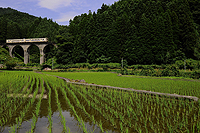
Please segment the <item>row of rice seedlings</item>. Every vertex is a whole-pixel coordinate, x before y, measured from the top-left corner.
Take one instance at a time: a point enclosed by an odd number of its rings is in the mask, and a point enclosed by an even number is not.
[[[4,89],[5,87],[7,89],[7,93],[12,92],[14,90],[19,88],[19,83],[21,80],[22,78],[23,80],[23,75],[18,73],[5,73],[6,79],[2,79],[6,82]]]
[[[61,123],[63,124],[63,128],[64,132],[67,132],[66,123],[66,121],[63,115],[62,116],[62,111],[60,103],[58,97],[58,93],[56,88],[58,87],[54,85],[53,88],[54,88],[56,100],[58,109],[61,119]]]
[[[63,128],[64,132],[68,132],[70,133],[70,129],[69,128],[67,129],[66,125],[66,121],[63,115],[62,116],[62,111],[60,101],[59,103],[58,93],[56,88],[60,89],[58,88],[61,86],[57,86],[56,82],[57,84],[59,81],[58,82],[57,78],[51,76],[49,77],[50,76],[46,76],[44,77],[47,88],[49,92],[48,97],[49,95],[49,106],[48,111],[49,109],[49,114],[48,119],[50,124],[49,125],[49,132],[52,132],[52,121],[51,114],[52,116],[51,105],[51,93],[52,89],[54,90],[56,97],[55,95],[58,109],[61,119],[61,123],[63,124]],[[50,87],[51,85],[52,87],[52,88]],[[47,79],[48,77],[48,81]]]
[[[92,98],[91,96],[95,97],[95,101],[101,101],[100,104],[99,108],[100,112],[103,112],[103,115],[107,121],[108,119],[114,128],[115,126],[116,128],[117,124],[114,117],[113,117],[114,115],[117,119],[119,115],[120,114],[115,112],[116,108],[113,108],[115,107],[109,105],[110,102],[109,101],[107,102],[105,101],[105,97],[101,97],[100,93],[99,95],[91,95],[90,93],[90,97]],[[96,94],[91,92],[95,92],[93,91],[89,91],[93,94]]]
[[[74,86],[70,86],[73,88],[71,89],[69,89],[67,85],[66,87],[66,83],[65,85],[67,92],[69,92],[68,96],[69,95],[72,96],[74,100],[76,103],[74,103],[75,107],[81,109],[82,112],[83,110],[82,114],[83,112],[87,118],[93,121],[93,123],[96,124],[95,121],[92,120],[94,120],[94,116],[89,114],[86,110],[84,105],[82,105],[80,101],[77,97],[77,94],[76,96],[73,90],[75,90]],[[82,121],[82,125],[84,129],[82,130],[85,132],[87,132],[85,126],[84,122],[85,121],[81,120]],[[84,99],[86,101],[88,102],[87,99]],[[63,93],[65,93],[64,90],[63,91],[62,89]],[[83,101],[82,102],[83,99],[81,99],[82,103]],[[84,95],[83,97],[85,98]]]
[[[45,88],[44,88],[43,84],[41,84],[42,92],[38,102],[36,106],[36,108],[35,115],[34,115],[31,127],[31,133],[34,132],[37,120],[39,115],[40,107],[41,103]],[[37,93],[39,88],[39,86],[38,88],[39,84],[37,87]],[[40,77],[40,79],[41,79],[41,78]],[[34,98],[35,98],[35,97],[34,96]]]
[[[13,86],[10,87],[12,87],[12,91],[13,89],[14,91],[19,89],[23,87],[26,82],[23,81],[26,81],[24,77],[22,76],[24,75],[20,75],[16,74],[10,77],[15,77],[15,80],[14,78],[12,82]],[[10,76],[9,74],[8,76]]]
[[[76,90],[78,89],[76,87],[76,89],[72,86],[71,85],[71,89],[74,89],[72,90],[77,92],[77,94],[79,94],[83,99],[84,97],[84,99],[87,103],[87,104],[97,111],[100,115],[101,114],[102,117],[105,117],[104,113],[100,110],[98,110],[100,109],[96,107],[99,106],[96,104],[100,102],[98,101],[96,101],[96,103],[87,99],[86,96],[86,94],[79,93],[81,92]],[[100,128],[103,133],[104,129],[102,127],[102,122],[101,121],[97,122],[95,121],[94,116],[89,114],[89,113],[85,111],[87,115],[88,114],[89,115],[91,120],[92,120],[94,124],[97,124]],[[81,88],[81,91],[86,90],[82,88]]]
[[[130,109],[132,111],[130,112],[134,112],[134,115],[133,115],[135,119],[137,122],[138,123],[144,123],[144,126],[147,131],[147,117],[143,117],[145,116],[149,116],[148,115],[145,110],[146,110],[145,106],[143,106],[143,105],[145,101],[144,102],[142,98],[145,96],[142,97],[138,99],[140,100],[136,100],[136,107],[135,105],[131,104],[133,106],[131,107],[132,106],[127,106],[129,109],[128,111],[127,108],[125,108],[123,113],[129,112]],[[136,108],[134,111],[133,109],[134,105]],[[148,103],[145,103],[147,106],[148,107]],[[140,130],[142,129],[138,129],[138,131]],[[150,99],[152,98],[150,97],[149,97]],[[148,113],[148,108],[147,110]],[[124,104],[126,104],[125,102]]]
[[[86,133],[88,132],[84,122],[82,118],[79,115],[78,117],[78,113],[76,111],[78,108],[84,111],[85,115],[88,117],[89,117],[87,112],[85,112],[85,110],[84,106],[81,105],[80,102],[71,90],[66,86],[66,82],[64,82],[64,81],[57,78],[57,81],[61,89],[62,93],[62,95],[63,93],[66,100],[67,100],[71,110],[72,110],[75,115],[75,119],[76,117],[79,123],[82,128],[83,132]],[[68,96],[67,94],[68,92]],[[69,97],[70,95],[70,99]]]
[[[19,97],[17,96],[19,92],[21,94],[22,97],[24,95],[27,94],[26,91],[27,88],[31,86],[31,88],[29,88],[31,90],[32,87],[31,85],[34,81],[32,82],[32,80],[29,80],[28,84],[27,81],[28,79],[23,77],[22,78],[24,78],[24,80],[23,79],[20,79],[21,82],[18,82],[16,83],[16,86],[17,84],[21,84],[21,86],[23,86],[24,88],[26,88],[26,89],[21,90],[22,88],[21,87],[17,89],[16,89],[16,91],[14,91],[14,93],[13,93],[13,97]],[[23,102],[23,99],[22,100],[20,100],[21,104]],[[25,84],[24,83],[27,83],[25,87]],[[32,77],[32,76],[31,76]],[[22,92],[21,92],[22,91]],[[25,99],[24,99],[25,100]]]
[[[97,95],[95,95],[91,93],[95,92],[91,89],[88,89],[86,92],[85,89],[81,88],[80,92],[81,91],[85,90],[83,91],[85,91],[85,95],[88,95],[92,101],[92,98],[94,102],[95,101],[97,103],[94,108],[99,111],[102,116],[107,120],[105,121],[109,121],[111,125],[112,126],[116,128],[117,124],[115,118],[116,120],[116,118],[121,120],[123,117],[124,116],[120,114],[115,111],[116,108],[113,108],[113,106],[109,106],[108,102],[110,101],[107,102],[107,103],[103,101],[104,99],[104,97],[101,97],[101,92],[100,94],[99,92]],[[123,127],[122,129],[123,125],[122,127],[122,123],[121,121],[118,125],[120,124],[120,128],[122,132]],[[102,125],[100,120],[100,125],[101,129],[103,128],[101,127]],[[127,133],[128,129],[126,128],[124,128],[126,131]],[[99,95],[100,96],[98,99],[98,96],[96,96]],[[116,115],[115,116],[115,117],[112,116]],[[102,98],[101,100],[100,97]],[[92,105],[93,107],[93,102]]]
[[[80,89],[81,91],[73,86],[71,86],[71,88],[74,92],[75,90],[77,95],[78,93],[83,99],[80,100],[84,101],[82,100],[86,101],[88,106],[90,106],[95,110],[97,111],[99,115],[101,115],[102,118],[105,118],[103,119],[109,121],[111,120],[107,117],[110,115],[108,115],[103,111],[105,110],[100,109],[104,106],[101,106],[100,102],[94,97],[89,94],[91,93],[87,93],[86,89],[82,87],[80,87]],[[83,110],[88,117],[90,117],[90,121],[91,119],[93,123],[98,125],[102,132],[104,132],[103,126],[102,125],[102,121],[100,120],[101,121],[97,121],[94,119],[94,115],[88,113],[91,113],[86,111],[84,106],[86,106],[86,105],[82,105]],[[89,95],[90,99],[89,101],[87,97],[85,96]],[[93,98],[96,100],[91,100]],[[83,93],[80,92],[82,91]]]
[[[43,81],[47,83],[46,84],[47,88],[45,89],[48,89],[48,106],[49,104],[48,109],[48,118],[49,124],[48,129],[49,127],[49,133],[53,132],[52,131],[52,122],[53,124],[52,116],[51,103],[51,88],[50,88],[48,83],[44,77],[45,81]]]
[[[7,72],[6,72],[1,75],[2,79],[1,77],[2,81],[1,79],[2,89],[5,88],[7,89],[7,93],[8,92],[8,88],[10,88],[10,85],[13,81],[12,82],[13,76],[11,76],[12,75]],[[8,76],[9,74],[10,76]]]
[[[43,84],[41,84],[42,92],[38,102],[36,105],[35,110],[35,114],[33,113],[32,121],[31,125],[31,129],[30,132],[33,133],[35,129],[36,124],[39,114],[41,102],[43,95],[44,91],[44,87]],[[36,90],[34,92],[33,98],[31,99],[35,99],[37,94],[38,94],[39,86],[39,84],[36,86]],[[39,83],[39,80],[42,81],[40,77],[37,79],[38,83]],[[34,104],[32,103],[36,100],[32,101],[31,100],[31,104]]]
[[[143,95],[135,93],[129,92],[129,93],[121,91],[116,91],[105,89],[98,90],[92,89],[87,90],[82,87],[71,87],[71,89],[67,91],[72,99],[79,104],[75,105],[71,105],[75,103],[70,101],[63,87],[64,83],[60,80],[53,78],[49,78],[49,82],[56,84],[57,88],[60,88],[65,96],[65,100],[67,98],[71,104],[70,108],[72,109],[76,117],[82,126],[84,131],[85,126],[83,121],[77,113],[75,108],[79,108],[83,110],[88,117],[92,118],[93,116],[88,112],[87,112],[85,107],[84,102],[80,102],[81,98],[77,95],[82,95],[81,97],[87,101],[87,105],[89,105],[99,111],[104,118],[116,121],[117,120],[116,124],[118,129],[122,132],[183,132],[199,132],[199,120],[200,112],[199,110],[200,104],[197,105],[197,103],[180,100],[173,100],[175,99],[170,100],[166,98],[162,98],[148,95]],[[103,121],[98,121],[98,124],[101,129]],[[111,113],[113,115],[107,115]],[[104,132],[105,129],[102,128]]]
[[[6,116],[7,118],[5,119],[10,119],[15,112],[18,112],[16,111],[19,106],[20,108],[20,104],[21,105],[23,101],[21,99],[19,102],[19,98],[15,98],[15,96],[12,97],[14,98],[4,98],[7,100],[5,101],[1,101],[1,106],[2,104],[2,102],[4,102],[4,104],[2,108],[3,108],[4,112],[5,113],[1,112],[2,114],[2,116]],[[13,95],[17,95],[17,94],[20,90],[20,88],[16,89],[15,88]],[[22,78],[24,77],[19,77],[20,80],[23,81],[25,80],[21,79]],[[4,118],[1,118],[1,120],[4,120]],[[17,83],[21,83],[23,82],[19,82]],[[6,97],[8,96],[6,95],[5,95]],[[9,76],[11,75],[6,75]],[[6,115],[3,115],[4,114]],[[5,125],[5,122],[4,123]]]
[[[132,85],[137,87],[132,87],[132,88],[144,90],[149,90],[159,92],[165,93],[169,93],[174,94],[174,93],[182,95],[193,96],[200,97],[200,89],[199,82],[191,81],[172,80],[152,79],[148,78],[143,79],[135,78],[134,84],[138,84],[136,85]],[[130,84],[132,84],[131,81]]]
[[[23,120],[26,115],[26,113],[28,113],[32,105],[34,104],[38,90],[39,86],[39,80],[41,79],[35,79],[35,78],[34,75],[30,75],[32,78],[33,76],[33,81],[31,85],[30,89],[25,95],[24,99],[27,99],[29,94],[33,91],[33,84],[35,84],[35,80],[36,80],[36,83],[37,87],[34,92],[33,97],[30,101],[27,102],[27,104],[25,104],[22,111],[20,111],[20,116],[16,118],[15,119],[15,120],[17,124],[12,126],[11,131],[9,132],[14,132],[17,128],[17,130],[20,129],[21,123],[22,125]]]
[[[78,121],[81,126],[84,133],[87,133],[88,132],[85,126],[85,123],[84,122],[78,115],[75,108],[71,103],[68,97],[67,96],[67,95],[63,87],[60,88],[61,89],[63,96],[64,94],[65,99],[68,104],[70,108],[73,112]],[[57,81],[61,83],[62,85],[62,80],[58,79]],[[70,131],[68,127],[69,133]],[[58,88],[60,87],[56,87]]]
[[[185,104],[185,101],[180,101],[182,100],[177,101],[178,103],[175,102],[175,100],[168,100],[163,98],[159,98],[158,96],[155,98],[154,98],[151,96],[144,96],[142,97],[141,97],[139,102],[135,103],[138,104],[135,106],[139,109],[136,110],[136,115],[138,115],[143,119],[139,119],[142,123],[142,121],[146,121],[147,118],[146,118],[142,116],[150,116],[149,119],[152,116],[156,116],[153,118],[157,118],[151,123],[155,123],[155,121],[157,125],[162,125],[162,128],[165,130],[169,130],[170,128],[170,126],[167,127],[169,128],[165,128],[164,123],[166,122],[167,118],[171,119],[170,121],[174,123],[177,121],[180,121],[182,117],[176,114],[178,108],[178,113],[183,115],[184,117],[184,112],[181,112],[182,105],[180,104]],[[163,104],[164,103],[168,106],[163,106]],[[151,105],[150,108],[151,108],[149,111],[149,104]],[[169,116],[169,114],[173,115],[173,117]],[[192,104],[192,108],[194,107]],[[152,122],[149,120],[148,120],[148,121]],[[140,113],[142,112],[143,114]],[[164,124],[159,124],[162,123]]]
[[[99,103],[95,106],[96,110],[98,110],[105,119],[107,122],[108,120],[110,124],[113,128],[117,128],[117,124],[115,119],[118,118],[119,113],[116,113],[116,108],[113,108],[115,107],[109,105],[110,102],[105,100],[105,97],[100,97],[102,96],[101,93],[100,93],[96,95],[95,94],[93,90],[90,90],[87,95],[90,97],[91,100],[93,98],[93,99],[95,103]],[[100,127],[102,130],[102,126],[100,123]],[[116,115],[115,116],[115,117],[112,116]],[[93,97],[94,97],[95,97],[94,99]]]
[[[35,83],[35,78],[32,79],[34,80],[30,80],[30,82],[31,84],[28,92],[25,90],[22,91],[22,93],[20,93],[21,96],[25,98],[18,98],[20,99],[20,103],[18,107],[22,106],[20,105],[24,106],[25,102],[27,102],[27,100],[26,100],[28,96],[33,90],[33,86]],[[19,111],[14,110],[13,112],[13,116],[14,115],[20,111],[20,108]],[[18,93],[14,93],[14,98],[16,94],[16,96],[17,98],[18,96],[17,95],[19,95]],[[16,104],[17,103],[12,104],[15,106]],[[38,80],[37,83],[38,84],[39,84]],[[22,113],[21,111],[20,113]]]
[[[161,112],[161,115],[160,113],[158,119],[156,119],[156,124],[160,124],[160,118],[161,120],[165,118],[164,113],[165,112],[166,114],[170,114],[170,112],[167,113],[167,111],[166,109],[169,109],[167,108],[168,107],[164,108],[166,110],[162,110],[163,108],[161,106],[160,108],[160,103],[164,103],[165,101],[166,100],[168,101],[169,106],[171,106],[171,110],[174,112],[172,109],[174,109],[176,104],[174,101],[176,100],[172,100],[172,102],[168,100],[167,99],[163,100],[161,101],[158,99],[163,99],[158,97],[154,98],[151,96],[140,96],[139,98],[138,94],[134,94],[134,96],[132,92],[133,99],[134,98],[135,100],[137,96],[137,98],[136,103],[131,106],[130,106],[126,109],[124,109],[123,113],[127,114],[127,116],[131,117],[130,112],[135,112],[133,116],[137,117],[135,118],[138,122],[139,123],[144,123],[144,127],[142,127],[138,128],[138,132],[139,131],[143,129],[146,128],[147,131],[147,126],[151,126],[150,125],[146,123],[155,123],[155,121],[148,120],[152,118],[150,117],[146,117],[150,114],[154,114],[155,117],[157,117],[156,113]],[[127,104],[127,100],[123,100],[123,98],[128,96],[128,92],[127,94],[126,92],[127,96],[125,95],[124,94],[122,98],[120,95],[117,96],[121,97],[122,100],[118,99],[121,101],[125,101],[123,102],[126,106]],[[123,117],[120,116],[120,114],[119,112],[119,117],[122,121],[123,123]],[[170,125],[169,128],[164,130],[170,130]],[[122,125],[120,122],[120,127],[121,129]],[[193,109],[194,106],[195,105],[191,105]],[[175,118],[178,120],[181,118],[179,117],[180,118]],[[134,111],[133,108],[136,107],[136,108]],[[162,122],[166,121],[167,120],[163,120]],[[181,100],[180,103],[183,103]],[[149,104],[151,105],[149,108]],[[120,112],[123,110],[121,108],[121,110]],[[176,121],[175,119],[172,121]],[[131,101],[132,103],[134,102],[132,101]],[[112,111],[109,109],[108,109],[108,110]],[[106,93],[107,95],[107,90]],[[118,103],[120,104],[119,101]],[[147,106],[144,105],[146,104]],[[82,88],[81,90],[83,90]],[[175,113],[174,115],[176,115]],[[191,110],[192,112],[192,109]],[[117,115],[116,116],[117,118]],[[127,132],[127,129],[126,130]]]
[[[12,119],[11,118],[13,114],[14,116],[16,111],[17,113],[16,109],[17,111],[17,106],[18,104],[18,108],[22,102],[22,101],[19,102],[20,99],[18,98],[12,97],[14,98],[8,98],[12,100],[6,102],[6,106],[7,104],[5,111],[7,110],[8,111],[4,113],[7,113],[5,114],[8,118],[9,116],[10,122]],[[20,87],[19,89],[14,91],[15,92],[14,95],[15,93],[20,91]],[[24,81],[22,79],[20,80]],[[6,124],[6,122],[3,123]],[[24,77],[20,77],[22,78]]]
[[[121,107],[120,108],[120,112],[125,112],[130,118],[130,112],[132,112],[134,119],[138,121],[137,128],[138,126],[137,131],[143,131],[150,130],[148,127],[151,127],[151,131],[156,125],[160,125],[161,121],[163,123],[165,123],[166,119],[165,121],[164,111],[165,113],[166,114],[170,114],[171,111],[175,116],[174,111],[177,107],[175,106],[179,106],[173,101],[177,101],[175,100],[168,100],[167,98],[161,102],[159,99],[164,99],[162,98],[149,96],[139,95],[141,94],[132,93],[132,100],[130,100],[130,98],[127,98],[131,95],[118,95],[121,94],[119,93],[124,94],[120,92],[117,93],[114,93],[116,98],[116,101],[118,102],[113,102],[117,105],[125,105],[128,103],[131,103],[131,106],[128,106],[128,108],[123,110],[123,106]],[[162,126],[161,130],[168,131],[172,130],[171,129],[171,126],[168,124],[169,125],[167,128],[163,128]],[[163,109],[162,105],[161,103],[165,102],[165,100],[168,101],[169,102],[165,103],[169,105]],[[170,120],[170,122],[169,123],[173,123],[172,122],[180,119],[180,117],[175,119]],[[123,116],[119,116],[122,115],[119,113],[118,117],[123,121]],[[123,125],[123,123],[120,123],[120,128],[121,128],[127,124]],[[153,120],[152,117],[146,117],[148,116],[153,114],[154,118]],[[192,106],[190,112],[192,111],[194,106]],[[106,91],[106,93],[102,95],[104,96],[108,93]],[[167,112],[167,108],[169,110],[170,108],[170,111]],[[179,110],[181,109],[179,108],[178,108]],[[124,130],[127,131],[127,130],[128,129]],[[150,111],[148,110],[151,109]],[[140,125],[142,124],[143,126]]]

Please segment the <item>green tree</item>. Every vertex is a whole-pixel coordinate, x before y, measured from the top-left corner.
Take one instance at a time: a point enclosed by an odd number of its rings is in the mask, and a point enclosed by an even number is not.
[[[73,59],[72,56],[74,47],[73,46],[73,42],[74,38],[69,32],[69,30],[67,26],[61,26],[58,32],[60,33],[58,34],[61,34],[56,36],[57,44],[56,52],[55,56],[57,60],[55,61],[59,64],[68,64],[73,63]]]
[[[17,23],[13,22],[9,22],[7,25],[7,34],[6,38],[9,39],[17,39],[22,38],[21,34],[21,30],[19,25]]]
[[[177,10],[178,10],[178,14],[180,25],[180,30],[181,42],[181,46],[180,46],[185,54],[187,58],[194,58],[194,50],[196,46],[198,39],[198,33],[195,26],[194,22],[192,18],[192,15],[190,11],[189,5],[187,0],[179,0],[179,2],[177,3],[179,6]]]
[[[7,28],[7,19],[5,17],[1,17],[3,18],[0,18],[0,43],[5,43],[6,42]]]

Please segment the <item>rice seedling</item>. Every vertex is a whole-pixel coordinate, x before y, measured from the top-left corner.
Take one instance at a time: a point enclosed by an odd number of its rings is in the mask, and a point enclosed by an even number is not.
[[[31,127],[27,130],[30,132],[35,132],[37,128],[36,123],[42,109],[42,99],[47,93],[47,113],[46,117],[49,123],[48,127],[49,133],[51,133],[53,129],[53,120],[52,116],[55,111],[53,109],[56,105],[56,110],[60,113],[59,118],[64,132],[72,132],[68,126],[68,119],[63,115],[64,107],[65,105],[70,112],[70,113],[77,121],[83,132],[91,131],[89,127],[85,124],[89,122],[89,123],[98,127],[101,132],[107,132],[111,130],[114,132],[124,132],[128,133],[137,132],[200,132],[200,102],[195,102],[183,99],[177,99],[159,96],[153,96],[149,94],[141,94],[134,92],[104,88],[86,87],[84,86],[68,84],[61,79],[48,75],[31,72],[7,72],[0,73],[0,91],[2,95],[0,95],[0,113],[2,114],[0,117],[0,132],[5,127],[11,126],[9,132],[15,132],[19,131],[24,120],[26,120],[29,114],[31,121]],[[150,84],[150,88],[156,91],[168,92],[198,96],[199,83],[177,82],[179,83],[163,80],[165,81],[158,80],[154,83],[159,87],[152,86],[150,82],[154,82],[154,79],[145,79],[143,80],[134,78],[139,83],[134,85],[140,89],[145,88],[149,89],[145,84]],[[169,84],[167,85],[162,86],[160,85],[165,83]],[[123,81],[123,77],[118,77]],[[166,91],[162,88],[166,86]],[[131,81],[130,78],[125,78]],[[111,74],[107,74],[108,77]]]
[[[48,126],[49,130],[49,133],[53,132],[52,131],[52,121],[53,123],[52,119],[51,115],[52,117],[51,104],[51,89],[47,83],[48,95],[48,99],[49,97],[48,103],[49,107],[48,105],[48,114],[49,128]]]
[[[64,132],[67,132],[66,121],[62,114],[61,106],[58,98],[58,93],[56,89],[54,89],[56,96],[56,100],[58,108],[60,114],[62,125],[63,123]],[[54,88],[56,88],[55,86]]]

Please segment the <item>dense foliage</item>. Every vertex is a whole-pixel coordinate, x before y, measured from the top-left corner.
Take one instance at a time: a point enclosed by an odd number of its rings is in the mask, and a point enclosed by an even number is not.
[[[2,43],[6,38],[43,37],[48,37],[51,42],[55,42],[57,44],[58,48],[48,54],[52,59],[53,55],[57,63],[65,65],[67,64],[84,63],[107,63],[111,62],[116,63],[120,63],[122,59],[126,61],[128,65],[139,64],[169,64],[174,63],[178,60],[189,59],[200,59],[200,42],[199,38],[200,28],[200,2],[197,0],[120,0],[109,6],[104,3],[100,9],[93,13],[90,11],[75,17],[70,22],[69,26],[60,26],[51,20],[44,19],[31,16],[25,13],[21,13],[15,10],[8,8],[6,9],[0,8],[0,38]]]
[[[163,64],[175,62],[175,61],[180,59],[191,58],[195,59],[199,58],[196,53],[199,53],[199,29],[200,21],[199,17],[200,13],[199,8],[200,2],[196,0],[179,0],[173,1],[159,0],[155,1],[151,0],[121,0],[110,6],[103,4],[100,10],[98,9],[97,13],[82,14],[81,16],[76,16],[70,23],[69,27],[70,33],[74,38],[74,55],[72,59],[76,62],[88,62],[92,63],[97,62],[96,59],[102,56],[109,58],[111,62],[120,62],[122,58],[126,59],[129,65],[136,64]]]
[[[16,10],[9,8],[0,8],[0,41],[1,43],[5,43],[5,40],[8,39],[28,38],[35,38],[48,37],[50,41],[54,41],[55,38],[54,37],[59,27],[59,25],[51,20],[52,19],[47,20],[47,18],[43,18],[43,19],[40,17],[38,18],[29,14],[20,12]]]
[[[2,64],[7,61],[8,58],[10,61],[11,57],[10,58],[9,54],[7,50],[0,47],[0,54],[1,52],[0,60],[0,64]]]
[[[16,65],[17,62],[19,62],[18,58],[13,58],[11,57],[6,49],[0,47],[0,64],[5,64],[8,70],[9,69],[13,69]]]

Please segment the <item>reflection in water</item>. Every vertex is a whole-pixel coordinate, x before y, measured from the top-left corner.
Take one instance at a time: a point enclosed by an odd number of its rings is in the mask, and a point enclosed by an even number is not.
[[[64,117],[66,121],[66,127],[70,129],[70,132],[75,133],[83,133],[83,131],[79,123],[76,118],[75,118],[73,113],[70,109],[61,91],[58,91],[59,102],[60,102],[62,110],[62,114]],[[39,116],[37,120],[35,131],[35,133],[47,133],[49,132],[48,109],[48,102],[49,98],[47,99],[42,99],[40,109]],[[55,133],[60,133],[64,132],[63,130],[63,126],[61,122],[61,118],[58,109],[56,101],[55,93],[56,92],[52,91],[51,100],[52,120],[52,132]],[[35,114],[35,109],[39,99],[35,99],[35,101],[29,109],[29,110],[26,114],[20,127],[21,128],[16,129],[17,131],[15,132],[20,133],[24,133],[30,131],[31,131],[31,127],[33,114]],[[5,133],[9,133],[7,132],[12,131],[12,126],[16,124],[15,119],[19,117],[21,112],[23,111],[23,107],[24,107],[30,102],[31,98],[18,98],[18,100],[24,100],[23,104],[21,104],[19,108],[16,113],[11,116],[13,117],[8,119],[10,120],[2,127],[0,127],[0,132]],[[77,110],[77,114],[82,118],[85,120],[85,125],[88,132],[92,132],[99,133],[101,132],[100,128],[95,125],[87,118],[81,112],[81,110]]]

